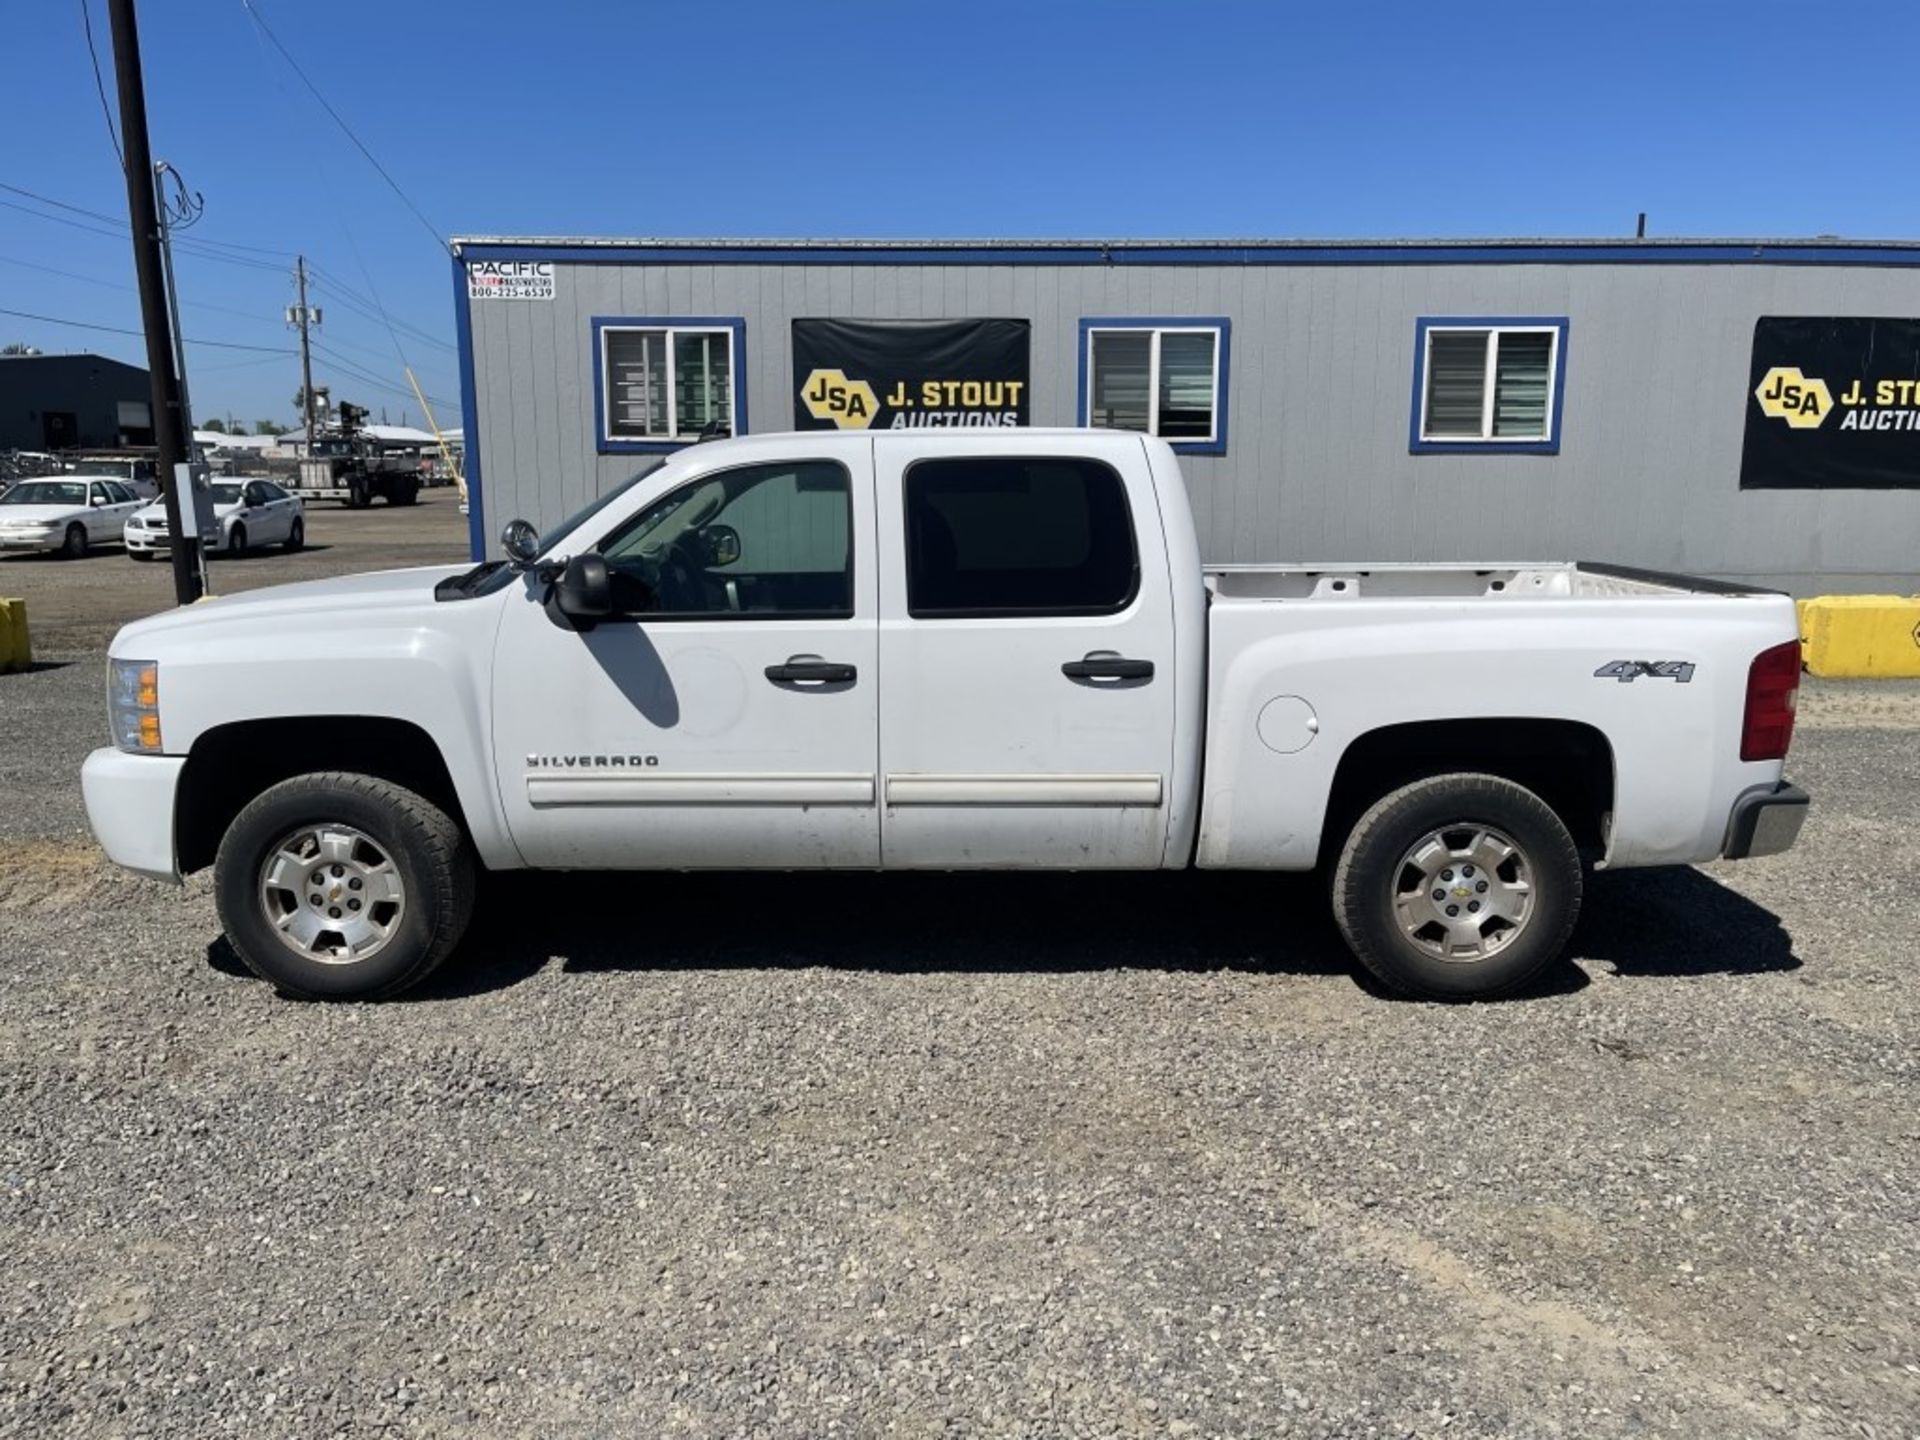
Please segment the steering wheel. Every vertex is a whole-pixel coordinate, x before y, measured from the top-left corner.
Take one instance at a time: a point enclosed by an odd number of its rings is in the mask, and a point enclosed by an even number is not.
[[[672,612],[697,612],[707,609],[705,589],[701,582],[701,572],[694,554],[684,538],[674,540],[658,563],[658,590],[661,610]]]

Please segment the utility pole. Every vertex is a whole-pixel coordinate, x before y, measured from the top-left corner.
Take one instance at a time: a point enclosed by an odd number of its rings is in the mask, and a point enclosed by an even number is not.
[[[313,453],[313,390],[309,335],[309,327],[312,314],[307,304],[306,291],[306,273],[304,255],[296,256],[296,277],[298,301],[292,318],[299,328],[302,371],[302,403],[306,453],[310,458]]]
[[[178,173],[165,161],[155,163],[154,177],[158,231],[171,327],[173,333],[178,391],[187,439],[187,453],[193,455],[192,409],[171,242],[171,229],[174,220],[164,190],[164,176],[171,174],[180,188],[182,222],[189,223],[200,213],[187,195]],[[170,529],[170,549],[176,554],[184,545],[203,593],[211,593],[202,537],[198,533],[198,512],[196,507],[193,535],[185,534],[176,521]],[[195,506],[190,485],[186,505]]]
[[[134,0],[108,0],[122,133],[129,214],[150,377],[150,397],[161,484],[169,526],[171,563],[177,601],[184,605],[199,598],[201,590],[193,559],[183,540],[180,482],[189,459],[171,344],[158,233],[153,167],[150,152]]]

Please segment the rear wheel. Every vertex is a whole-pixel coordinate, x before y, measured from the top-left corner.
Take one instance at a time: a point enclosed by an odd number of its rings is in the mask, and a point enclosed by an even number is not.
[[[83,525],[76,522],[68,527],[64,535],[60,553],[66,559],[80,559],[86,556],[89,544],[86,530]]]
[[[284,547],[289,552],[300,551],[304,545],[304,523],[302,518],[296,517],[292,522]]]
[[[475,864],[456,821],[424,797],[393,783],[361,774],[331,772],[298,776],[269,788],[240,812],[221,841],[215,865],[215,897],[226,934],[248,967],[290,995],[311,999],[362,1000],[394,996],[425,978],[455,946],[471,915]]]
[[[1399,788],[1378,801],[1356,823],[1343,848],[1333,880],[1334,917],[1356,957],[1380,980],[1399,992],[1435,999],[1484,999],[1525,985],[1560,955],[1578,915],[1583,879],[1578,850],[1560,817],[1530,790],[1495,775],[1460,773],[1429,777]]]

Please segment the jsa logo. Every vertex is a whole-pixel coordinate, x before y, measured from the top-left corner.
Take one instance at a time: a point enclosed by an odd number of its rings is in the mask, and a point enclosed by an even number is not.
[[[879,407],[879,401],[871,385],[866,380],[851,380],[838,368],[812,370],[802,387],[801,396],[810,414],[817,420],[830,421],[838,428],[863,430],[869,427]]]
[[[1797,367],[1774,367],[1764,375],[1754,394],[1764,415],[1785,421],[1791,428],[1806,429],[1819,428],[1833,407],[1833,398],[1824,380],[1804,376]]]

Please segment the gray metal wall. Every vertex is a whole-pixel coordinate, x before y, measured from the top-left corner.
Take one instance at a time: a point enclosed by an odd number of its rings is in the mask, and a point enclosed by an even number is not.
[[[43,411],[72,412],[78,427],[74,447],[111,448],[119,444],[118,402],[125,400],[148,404],[151,395],[147,370],[89,353],[67,355],[0,357],[0,448],[38,450],[44,447]]]
[[[1083,316],[1229,316],[1232,323],[1227,455],[1183,457],[1205,556],[1210,561],[1361,561],[1592,558],[1759,581],[1794,590],[1920,590],[1920,491],[1740,491],[1737,486],[1753,323],[1761,314],[1920,315],[1920,273],[1912,269],[1744,264],[1142,265],[847,265],[559,263],[555,300],[470,302],[478,414],[467,416],[469,447],[478,446],[489,531],[516,514],[549,525],[646,462],[646,457],[596,453],[590,320],[596,316],[744,316],[750,431],[792,428],[791,321],[797,317],[912,318],[1007,316],[1032,320],[1033,423],[1075,424],[1079,322]],[[1421,315],[1567,315],[1570,319],[1561,453],[1556,456],[1409,454],[1408,445],[1415,321]]]

